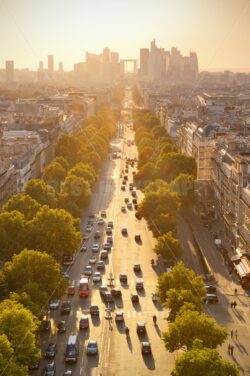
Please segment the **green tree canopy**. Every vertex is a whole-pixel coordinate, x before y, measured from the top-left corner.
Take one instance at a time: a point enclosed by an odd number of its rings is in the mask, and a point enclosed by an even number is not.
[[[31,364],[35,364],[40,357],[40,352],[36,345],[36,333],[38,326],[38,322],[31,312],[26,308],[21,305],[21,304],[9,299],[7,299],[0,303],[0,335],[5,335],[10,343],[14,351],[16,361],[23,366],[27,366]]]
[[[50,185],[46,184],[43,180],[37,179],[32,179],[26,184],[25,189],[25,194],[29,195],[31,197],[35,200],[42,205],[48,205],[51,207],[55,206],[55,192],[54,188]]]
[[[171,373],[171,376],[209,376],[239,376],[239,368],[235,365],[226,360],[222,359],[220,355],[217,350],[209,348],[204,347],[200,344],[198,340],[195,340],[193,347],[189,351],[185,352],[178,357],[175,362],[175,366]]]
[[[73,167],[69,170],[68,175],[74,175],[80,177],[89,182],[89,183],[92,188],[97,179],[97,175],[93,167],[88,164],[81,162],[79,162]]]
[[[158,255],[162,256],[164,260],[169,261],[175,260],[181,256],[182,252],[182,250],[180,246],[180,242],[178,239],[174,238],[172,232],[170,231],[163,235],[158,237],[157,242],[154,248],[154,252]]]
[[[64,169],[64,170],[68,171],[69,169],[69,164],[66,159],[62,156],[57,157],[59,156],[57,156],[54,160],[54,162],[61,164],[61,165]]]
[[[23,193],[19,193],[17,194],[12,196],[6,203],[3,207],[3,211],[6,212],[11,212],[16,210],[24,215],[25,220],[29,220],[33,218],[37,213],[40,210],[41,206],[37,201],[28,195]]]
[[[52,162],[46,166],[43,174],[43,178],[45,182],[53,187],[57,193],[60,189],[60,185],[61,183],[65,178],[67,173],[64,167],[58,162],[54,161]]]
[[[196,163],[194,158],[192,157],[186,156],[180,153],[176,152],[171,152],[162,156],[161,156],[157,163],[156,168],[157,166],[159,176],[169,182],[170,182],[176,178],[180,173],[183,173],[191,175],[196,176]]]
[[[190,349],[193,344],[195,339],[198,339],[202,341],[205,347],[211,348],[215,348],[220,345],[226,340],[227,336],[227,331],[222,327],[218,325],[214,319],[207,316],[206,314],[195,311],[186,310],[178,314],[174,322],[169,324],[168,331],[163,333],[163,339],[165,346],[168,351],[173,352],[178,349],[185,348]]]
[[[73,202],[81,208],[85,207],[88,204],[91,197],[91,191],[89,182],[84,179],[84,178],[73,175],[68,175],[63,184],[62,185],[62,194],[64,194],[68,196],[72,201]]]
[[[186,207],[191,205],[194,203],[195,197],[195,179],[193,175],[185,174],[180,173],[170,184],[170,189],[175,192],[177,193],[180,198],[182,205],[182,207]]]
[[[82,140],[81,139],[74,136],[66,135],[62,135],[58,141],[56,147],[56,156],[59,157],[63,156],[71,167],[77,163],[84,160],[84,159],[87,154],[87,146],[83,144]]]
[[[200,297],[195,294],[194,294],[192,290],[184,290],[170,289],[168,292],[167,299],[165,305],[170,311],[168,319],[170,321],[174,321],[178,313],[182,312],[181,310],[185,309],[194,310],[201,312],[202,308],[202,301]]]
[[[29,236],[29,249],[34,249],[46,252],[50,255],[54,256],[57,260],[61,260],[64,253],[65,254],[72,254],[79,248],[81,240],[81,234],[76,230],[74,219],[71,214],[62,209],[51,209],[45,205],[37,214],[32,221],[27,224]]]
[[[157,286],[157,293],[162,303],[166,303],[165,302],[168,296],[169,289],[186,290],[192,290],[194,294],[195,294],[202,299],[205,295],[205,291],[204,282],[201,276],[196,275],[194,271],[188,268],[186,268],[183,262],[179,262],[177,265],[172,268],[171,272],[167,272],[162,274],[158,279]]]
[[[27,236],[27,228],[26,230],[24,215],[16,210],[11,212],[6,212],[0,213],[0,242],[1,256],[1,260],[9,260],[13,254],[21,251],[24,247]]]
[[[57,298],[60,298],[65,292],[67,286],[67,282],[61,275],[60,270],[60,266],[53,258],[53,257],[44,252],[24,249],[19,255],[14,255],[12,261],[5,263],[3,270],[10,290],[20,294],[26,292],[30,298],[32,302],[36,304],[39,308],[46,307],[49,299],[52,295]]]
[[[5,334],[1,334],[0,337],[0,373],[1,375],[10,376],[27,376],[28,374],[28,367],[17,363],[13,348],[12,347],[10,342]]]

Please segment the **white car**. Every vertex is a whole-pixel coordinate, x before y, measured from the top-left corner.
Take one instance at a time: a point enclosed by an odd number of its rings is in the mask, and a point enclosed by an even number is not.
[[[93,272],[92,267],[91,265],[87,265],[85,268],[84,274],[88,276],[92,275]]]
[[[97,283],[101,282],[102,277],[100,271],[99,273],[98,271],[94,273],[93,276],[93,282]]]
[[[54,300],[51,300],[49,304],[49,308],[52,310],[54,310],[58,309],[60,304],[60,300],[56,299],[52,299]]]
[[[91,256],[89,260],[89,264],[95,264],[97,260],[98,259],[94,256]]]
[[[104,222],[103,218],[99,218],[97,222],[98,225],[103,225],[104,223]]]
[[[94,252],[98,252],[100,248],[99,244],[98,243],[94,243],[92,246],[92,251]]]

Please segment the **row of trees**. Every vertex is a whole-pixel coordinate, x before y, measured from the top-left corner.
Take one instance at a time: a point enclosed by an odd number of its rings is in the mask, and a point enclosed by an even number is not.
[[[81,242],[80,223],[80,218],[90,199],[93,187],[97,179],[101,162],[106,158],[109,151],[109,141],[114,134],[116,118],[115,114],[108,109],[104,109],[95,116],[90,117],[83,125],[77,135],[73,136],[63,135],[59,140],[56,147],[56,158],[45,168],[43,179],[34,179],[29,181],[25,187],[24,192],[17,194],[10,198],[4,206],[0,216],[0,238],[1,260],[6,261],[0,272],[0,294],[3,300],[0,306],[0,374],[23,376],[28,375],[28,366],[36,363],[41,354],[37,346],[37,339],[42,318],[47,310],[48,302],[52,298],[59,298],[64,294],[68,282],[61,274],[60,262],[64,254],[73,254],[79,247]]]
[[[227,337],[226,329],[218,325],[215,320],[203,313],[203,302],[205,295],[205,288],[203,278],[184,266],[182,262],[176,263],[182,253],[179,241],[176,234],[177,218],[178,211],[187,209],[194,199],[194,185],[196,173],[195,159],[181,155],[166,133],[165,129],[161,127],[157,118],[151,112],[137,110],[134,114],[135,139],[138,147],[139,157],[138,161],[139,169],[135,177],[135,183],[144,189],[144,198],[138,209],[140,215],[144,217],[157,240],[154,250],[156,254],[161,256],[169,264],[176,264],[170,272],[163,273],[158,279],[157,288],[157,294],[161,302],[169,311],[168,319],[169,323],[167,331],[162,334],[166,349],[171,352],[181,349],[185,352],[177,358],[174,369],[170,372],[172,376],[214,375],[237,376],[239,371],[236,366],[221,358],[216,348],[224,342]]]

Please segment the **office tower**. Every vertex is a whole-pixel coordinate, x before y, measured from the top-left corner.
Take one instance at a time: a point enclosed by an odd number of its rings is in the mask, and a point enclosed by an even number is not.
[[[167,58],[165,50],[162,48],[157,48],[156,44],[154,39],[151,43],[151,46],[149,54],[148,66],[148,70],[149,76],[151,81],[155,81],[162,82],[166,77],[166,58]]]
[[[6,74],[6,81],[9,82],[13,82],[14,80],[14,61],[7,61],[5,62]]]
[[[44,70],[44,66],[43,61],[39,61],[39,69],[38,67],[39,71],[43,71]]]
[[[149,57],[149,49],[147,48],[141,48],[140,51],[140,73],[141,77],[146,76],[148,75]]]
[[[44,80],[44,66],[43,61],[39,61],[39,64],[37,74],[37,80],[40,82]]]
[[[63,64],[64,63],[60,62],[58,64],[58,71],[59,73],[63,73]]]
[[[197,76],[199,72],[198,60],[197,55],[195,52],[190,52],[190,66],[192,71],[195,76]]]
[[[54,72],[54,59],[53,55],[48,55],[48,73],[50,77],[52,77]]]
[[[118,52],[111,52],[110,55],[110,62],[113,64],[118,64],[119,62],[119,56]]]
[[[110,52],[109,48],[104,48],[103,51],[103,62],[108,63],[110,62]]]

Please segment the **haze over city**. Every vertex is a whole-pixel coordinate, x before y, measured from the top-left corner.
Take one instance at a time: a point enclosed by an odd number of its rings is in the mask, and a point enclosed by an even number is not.
[[[121,58],[139,59],[139,49],[148,45],[149,41],[155,38],[159,47],[169,49],[173,46],[177,47],[187,56],[190,50],[195,50],[199,58],[200,70],[221,70],[228,69],[242,71],[249,71],[250,51],[248,47],[250,31],[250,5],[248,0],[223,0],[219,1],[181,0],[174,1],[166,0],[148,1],[136,0],[110,0],[104,1],[94,0],[90,2],[77,0],[70,1],[62,0],[45,1],[19,0],[1,0],[0,5],[0,67],[3,68],[5,60],[15,60],[15,68],[22,68],[37,69],[39,60],[45,60],[48,54],[52,54],[56,57],[56,61],[62,61],[66,70],[72,70],[75,62],[82,61],[86,51],[96,52],[106,47],[119,52]]]

